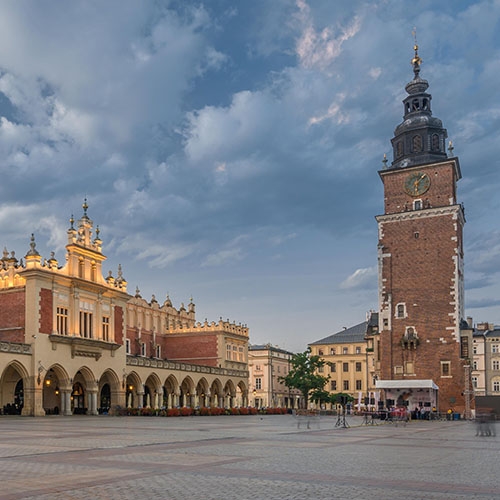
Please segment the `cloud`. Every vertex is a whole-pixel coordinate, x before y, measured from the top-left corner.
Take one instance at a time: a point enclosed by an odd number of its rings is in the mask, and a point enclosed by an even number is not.
[[[378,269],[375,267],[368,268],[362,268],[358,269],[352,274],[345,279],[338,287],[345,290],[355,290],[365,288],[372,288],[376,287],[376,282],[378,274]]]

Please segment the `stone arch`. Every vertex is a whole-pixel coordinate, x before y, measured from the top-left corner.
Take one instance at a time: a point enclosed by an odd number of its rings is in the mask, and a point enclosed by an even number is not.
[[[248,388],[244,381],[240,381],[236,387],[236,406],[249,406],[248,399]]]
[[[42,406],[46,414],[56,414],[71,415],[71,380],[65,368],[58,364],[51,365],[46,371],[42,380],[43,367],[40,363],[39,368],[39,375],[42,392]]]
[[[162,392],[162,386],[161,381],[156,373],[153,373],[149,375],[144,384],[143,407],[151,407],[155,409],[160,407]]]
[[[230,378],[229,380],[227,380],[223,390],[224,406],[225,407],[230,408],[234,406],[234,400],[236,396],[236,390],[233,382]]]
[[[142,407],[142,397],[144,392],[142,382],[140,376],[134,371],[126,375],[126,385],[125,389],[126,393],[126,406],[129,408],[138,408]]]
[[[96,415],[98,407],[97,402],[98,382],[92,370],[88,367],[84,365],[77,370],[74,375],[72,381],[71,403],[72,413],[75,414],[83,414]]]
[[[186,376],[180,385],[180,403],[179,403],[181,407],[194,407],[194,398],[195,386],[193,381],[190,376]]]
[[[179,392],[179,383],[174,375],[170,375],[165,381],[163,385],[163,406],[167,408],[171,408],[179,406],[179,400],[178,402]]]
[[[210,395],[209,390],[209,386],[208,382],[204,376],[197,383],[195,392],[197,400],[196,402],[196,406],[205,407],[209,406],[209,399]]]
[[[25,392],[29,387],[29,377],[28,372],[22,363],[16,360],[12,360],[5,368],[0,378],[0,406],[6,414],[28,414],[24,411],[25,401]]]
[[[223,403],[223,395],[222,384],[219,379],[215,379],[212,383],[210,389],[210,407],[222,407]]]
[[[109,413],[112,409],[120,404],[123,391],[125,385],[125,381],[121,384],[118,376],[112,369],[106,369],[100,377],[98,383],[98,394],[97,399],[98,409],[98,413]]]

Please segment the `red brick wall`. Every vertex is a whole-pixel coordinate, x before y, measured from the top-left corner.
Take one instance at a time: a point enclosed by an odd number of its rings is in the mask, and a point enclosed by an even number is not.
[[[42,288],[40,291],[40,301],[39,305],[40,317],[40,333],[51,334],[53,326],[53,296],[51,290]]]
[[[0,330],[0,340],[7,342],[24,342],[25,336],[25,289],[5,292],[0,293]],[[12,330],[7,329],[12,328]]]
[[[390,298],[392,303],[391,318],[392,330],[381,329],[381,379],[432,379],[439,387],[439,402],[442,409],[450,404],[450,398],[456,398],[456,407],[463,403],[464,377],[463,363],[460,359],[460,345],[453,333],[457,334],[459,326],[456,322],[456,301],[461,299],[455,295],[456,264],[454,258],[463,256],[461,223],[449,214],[404,219],[381,223],[381,243],[384,254],[391,254],[383,259],[382,276],[384,280],[381,284],[386,299]],[[450,206],[450,198],[456,204],[454,170],[451,163],[421,169],[431,177],[431,188],[420,198],[429,200],[431,207]],[[404,193],[403,184],[409,172],[404,170],[384,175],[386,213],[405,212],[404,203],[412,204],[413,198]],[[410,326],[415,328],[419,341],[417,349],[404,349],[401,342],[406,330]],[[395,375],[393,366],[404,366],[404,361],[413,361],[416,375],[411,376]],[[441,377],[441,361],[451,361],[451,378]],[[397,303],[405,303],[407,318],[395,318]]]
[[[123,345],[124,340],[123,337],[123,308],[119,306],[115,306],[114,311],[114,325],[115,329],[114,334],[115,342],[118,344]]]
[[[217,333],[208,333],[210,334],[178,335],[169,335],[166,339],[166,346],[163,352],[168,360],[183,361],[198,365],[218,367],[217,352]]]

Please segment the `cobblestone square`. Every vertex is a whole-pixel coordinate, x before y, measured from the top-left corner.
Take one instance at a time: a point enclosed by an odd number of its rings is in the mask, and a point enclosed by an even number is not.
[[[499,499],[499,436],[476,436],[475,424],[465,421],[442,422],[413,421],[404,426],[387,423],[364,426],[362,417],[347,417],[348,428],[338,427],[336,417],[323,417],[309,429],[298,428],[293,416],[269,416],[180,417],[176,418],[148,417],[1,417],[0,462],[1,499],[134,499],[138,498],[227,500],[266,499],[388,499]]]

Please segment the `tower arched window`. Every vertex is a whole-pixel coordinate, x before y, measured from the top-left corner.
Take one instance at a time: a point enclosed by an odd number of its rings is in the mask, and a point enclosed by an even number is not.
[[[437,134],[433,134],[431,140],[431,147],[433,151],[438,151],[440,150],[440,146],[439,135]]]
[[[412,146],[413,152],[421,152],[422,150],[422,136],[418,134],[412,137]]]

